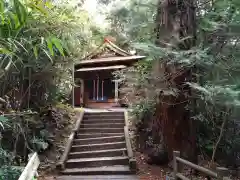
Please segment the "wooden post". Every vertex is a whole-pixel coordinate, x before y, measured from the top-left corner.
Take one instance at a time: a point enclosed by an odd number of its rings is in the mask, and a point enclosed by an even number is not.
[[[177,180],[178,166],[177,159],[175,158],[180,157],[180,152],[178,151],[173,151],[173,166],[174,176],[174,180]]]
[[[216,168],[217,172],[217,179],[222,180],[227,178],[229,174],[229,172],[227,168],[222,167],[218,167]]]
[[[75,65],[73,65],[72,72],[72,105],[74,109],[75,105],[75,93],[74,95],[75,91],[75,75],[74,77],[75,71]]]
[[[113,81],[115,82],[115,103],[119,102],[118,101],[118,81],[117,80]]]
[[[102,80],[102,99],[103,101],[104,91],[104,86],[103,88],[104,84],[104,80]]]
[[[81,88],[80,86],[81,90],[81,93],[80,100],[81,98],[80,103],[81,107],[84,103],[84,81],[85,80],[81,79]]]
[[[96,100],[96,91],[95,93],[96,89],[95,85],[96,87],[95,80],[93,80],[93,100]]]
[[[99,77],[98,75],[97,82],[97,101],[99,97]]]
[[[240,167],[238,167],[237,170],[237,176],[240,177]]]
[[[128,127],[126,126],[124,126],[125,141],[126,141],[127,152],[129,159],[129,163],[130,169],[132,172],[136,172],[137,167],[136,163],[136,159],[134,157],[132,147],[130,138],[129,133]]]
[[[129,122],[128,115],[128,111],[126,109],[124,112],[125,126],[129,127]]]

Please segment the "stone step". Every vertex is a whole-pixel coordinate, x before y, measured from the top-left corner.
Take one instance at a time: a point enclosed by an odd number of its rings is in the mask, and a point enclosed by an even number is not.
[[[83,123],[92,124],[98,124],[103,123],[107,124],[110,123],[108,124],[117,123],[125,123],[124,119],[99,119],[95,118],[97,119],[83,119],[82,123],[85,124]]]
[[[120,128],[81,128],[79,129],[79,133],[123,133],[124,131],[124,127]]]
[[[113,120],[118,119],[116,120],[120,119],[124,119],[124,115],[117,115],[119,114],[113,115],[96,115],[92,114],[86,115],[84,113],[83,119],[112,119]]]
[[[116,175],[112,174],[114,175],[94,175],[86,176],[88,175],[72,176],[60,176],[56,177],[56,180],[139,180],[137,176],[135,175]]]
[[[74,139],[73,144],[73,145],[77,145],[92,144],[106,143],[111,142],[116,142],[123,141],[125,140],[125,136],[123,135],[119,136],[112,136],[100,137],[80,139]]]
[[[121,112],[111,111],[109,112],[84,112],[84,115],[99,115],[97,116],[102,115],[124,115],[124,112]]]
[[[121,123],[103,123],[105,122],[101,123],[97,122],[99,123],[93,123],[83,122],[80,127],[81,128],[124,128],[125,124],[123,122]]]
[[[122,156],[126,156],[127,154],[127,150],[126,148],[123,148],[119,149],[111,149],[91,151],[75,152],[69,153],[68,158],[71,159],[82,158],[89,157],[87,158],[101,157]]]
[[[110,149],[115,149],[126,148],[126,144],[125,141],[123,141],[121,142],[105,143],[95,144],[79,145],[73,145],[70,151],[70,152],[74,152],[91,151],[101,150]]]
[[[102,137],[117,136],[124,136],[124,133],[78,133],[75,138],[78,139],[84,139],[93,138]]]
[[[128,156],[117,156],[113,157],[106,157],[88,158],[74,159],[70,159],[66,161],[66,168],[74,168],[79,167],[77,168],[83,167],[81,168],[90,167],[108,166],[117,165],[128,165],[129,163]]]
[[[79,168],[65,169],[65,170],[61,172],[61,174],[66,175],[117,175],[123,175],[132,174],[132,173],[129,168],[129,166],[119,165],[114,165],[112,166],[105,166],[99,167],[83,168]],[[92,180],[96,180],[96,177],[97,176],[91,176],[95,178],[95,179]],[[86,176],[86,178],[89,177],[90,179],[90,176]],[[111,178],[113,177],[111,176],[110,176]],[[106,180],[105,178],[104,180]]]

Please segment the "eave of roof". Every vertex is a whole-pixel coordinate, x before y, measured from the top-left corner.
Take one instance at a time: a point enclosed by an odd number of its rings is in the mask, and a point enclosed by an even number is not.
[[[119,65],[117,66],[111,66],[101,67],[87,68],[82,68],[75,71],[77,72],[83,72],[92,71],[107,70],[122,69],[127,67],[124,65]]]
[[[126,56],[122,57],[113,57],[101,58],[97,59],[83,60],[76,64],[74,65],[80,65],[91,64],[104,63],[113,62],[117,62],[121,61],[122,62],[132,60],[136,60],[145,58],[145,56]]]

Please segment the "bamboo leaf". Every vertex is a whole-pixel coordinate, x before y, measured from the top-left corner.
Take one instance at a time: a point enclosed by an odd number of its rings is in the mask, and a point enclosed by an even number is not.
[[[37,59],[38,57],[38,51],[37,46],[33,46],[33,50],[35,58]]]
[[[3,14],[0,14],[1,21],[1,25],[3,25],[5,22],[5,18]]]
[[[18,18],[21,24],[24,24],[26,20],[27,16],[27,11],[25,7],[23,5],[19,0],[14,0],[14,8],[16,12]]]
[[[51,62],[52,64],[53,62],[53,61],[51,57],[45,49],[43,49],[44,52],[50,60]]]
[[[4,130],[4,123],[5,125],[8,120],[6,117],[2,116],[0,116],[0,125],[3,130]]]
[[[46,41],[47,41],[47,45],[50,52],[51,56],[54,56],[54,53],[52,41],[48,38]]]
[[[9,18],[9,21],[11,24],[10,23],[11,27],[12,29],[13,27],[12,23],[13,25],[14,23],[14,28],[17,29],[21,26],[20,22],[17,15],[11,12],[8,12],[9,16],[10,16],[11,20]]]
[[[4,14],[4,4],[3,0],[0,0],[0,12],[1,24],[4,24],[5,19]]]
[[[11,66],[13,61],[12,62],[12,58],[10,58],[8,63],[4,70],[7,71],[8,71]]]
[[[0,68],[0,77],[1,79],[4,75],[4,70]]]
[[[57,38],[54,37],[51,39],[53,44],[54,44],[61,54],[63,56],[64,56],[64,52],[63,47],[61,41]]]
[[[41,43],[43,46],[45,38],[43,37],[41,37]]]
[[[10,55],[12,54],[12,52],[5,48],[0,48],[0,52],[1,54]]]
[[[4,1],[2,0],[0,0],[0,13],[3,14],[4,12]]]
[[[22,47],[23,50],[24,48],[24,51],[28,53],[28,50],[24,47],[25,46],[16,40],[13,41],[18,44],[18,45]]]
[[[43,14],[46,15],[48,15],[48,12],[47,11],[42,4],[43,3],[40,3],[36,4],[32,2],[32,3],[29,4],[29,8],[30,7],[33,9],[37,10]]]
[[[45,6],[49,8],[50,9],[52,9],[54,7],[51,2],[47,2],[49,1],[45,2]]]

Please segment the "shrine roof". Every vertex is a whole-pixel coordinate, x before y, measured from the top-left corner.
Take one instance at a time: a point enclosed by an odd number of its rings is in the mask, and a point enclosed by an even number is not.
[[[132,61],[145,58],[145,56],[139,56],[126,51],[122,49],[112,42],[109,38],[105,38],[104,41],[105,42],[94,51],[88,55],[82,60],[78,63],[75,64],[75,66],[79,66],[86,65],[103,63],[107,63],[112,62],[110,63],[116,62],[120,62]]]

